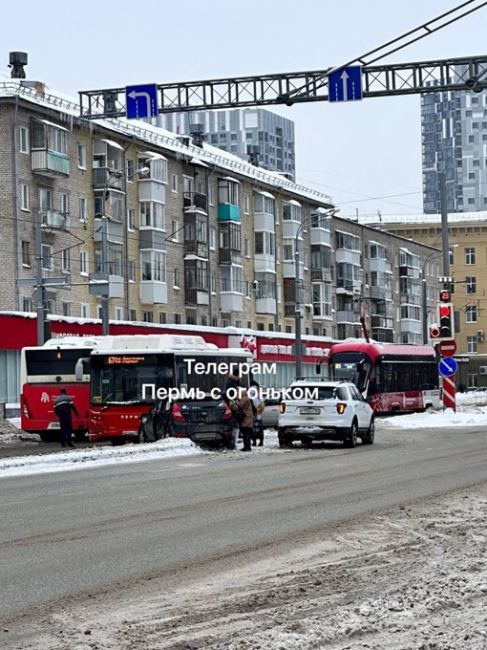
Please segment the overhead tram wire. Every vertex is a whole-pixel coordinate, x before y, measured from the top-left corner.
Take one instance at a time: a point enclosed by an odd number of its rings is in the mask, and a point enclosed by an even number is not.
[[[458,12],[469,5],[479,2],[477,0],[466,0],[450,10],[391,40],[341,65],[328,68],[323,75],[321,83],[315,80],[313,86],[315,91],[328,85],[328,75],[336,71],[349,66],[356,65],[369,66],[444,28],[486,6],[487,6],[487,0],[483,0],[479,4],[441,24],[435,26],[435,23]],[[299,97],[303,91],[308,92],[308,86],[304,85],[295,89],[286,95],[286,105],[292,105],[293,101],[293,97]],[[386,49],[415,34],[418,34],[404,43],[390,49]],[[374,59],[371,55],[377,54]]]

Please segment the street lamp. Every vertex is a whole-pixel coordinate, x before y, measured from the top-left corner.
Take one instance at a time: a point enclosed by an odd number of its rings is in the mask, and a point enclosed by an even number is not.
[[[299,236],[305,224],[317,216],[315,213],[303,218],[296,231],[295,238],[294,258],[295,264],[295,367],[296,379],[302,378],[302,343],[301,320],[301,290],[300,267]],[[337,210],[333,208],[326,212],[318,214],[318,219],[330,219]]]

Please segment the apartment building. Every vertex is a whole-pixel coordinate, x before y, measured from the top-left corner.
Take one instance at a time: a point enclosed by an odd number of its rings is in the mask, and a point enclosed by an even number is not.
[[[421,295],[422,269],[437,249],[336,216],[331,197],[246,162],[207,143],[168,132],[143,122],[113,119],[90,122],[79,117],[79,105],[37,83],[13,80],[0,84],[0,145],[2,149],[0,172],[0,231],[5,266],[0,291],[0,309],[31,311],[40,297],[34,290],[38,257],[46,280],[55,283],[44,288],[48,312],[78,318],[100,318],[100,277],[109,277],[109,316],[113,320],[242,328],[293,333],[297,290],[302,308],[302,334],[340,338],[362,335],[360,316],[364,316],[372,337],[380,341],[422,342]],[[35,252],[35,223],[40,220],[41,254]],[[427,275],[432,296],[437,285],[437,272]],[[102,251],[102,230],[106,226],[107,248]]]
[[[453,279],[452,290],[453,303],[456,314],[456,330],[455,337],[458,353],[469,359],[468,363],[460,366],[461,379],[456,382],[471,387],[487,385],[487,295],[487,212],[472,212],[470,213],[449,213],[448,218],[448,230],[450,273]],[[382,216],[382,227],[390,232],[419,241],[431,246],[441,248],[442,236],[441,215],[408,215],[401,218]],[[430,305],[430,322],[437,317],[434,306],[437,295]],[[440,265],[436,273],[442,275],[441,254],[436,258]]]
[[[294,122],[268,110],[257,108],[162,114],[152,119],[153,123],[175,133],[190,135],[194,133],[201,133],[207,142],[233,154],[246,161],[252,160],[264,169],[279,171],[291,178],[295,179],[295,145]]]
[[[430,93],[421,96],[422,150],[423,174],[423,205],[425,214],[441,212],[439,173],[445,173],[447,208],[449,212],[469,212],[487,210],[487,187],[486,183],[487,159],[485,154],[487,142],[487,92],[474,92],[457,91]]]

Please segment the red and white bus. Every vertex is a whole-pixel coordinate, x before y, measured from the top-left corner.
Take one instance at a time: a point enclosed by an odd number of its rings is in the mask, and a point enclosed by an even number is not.
[[[234,442],[232,412],[223,398],[231,364],[246,364],[243,369],[250,369],[254,366],[251,353],[246,349],[220,348],[198,336],[179,336],[163,334],[159,335],[106,336],[104,348],[93,348],[87,359],[78,361],[78,377],[82,374],[79,368],[89,363],[89,370],[83,370],[84,377],[88,371],[90,376],[89,440],[94,441],[109,440],[114,444],[121,444],[127,441],[146,441],[141,417],[148,414],[158,400],[159,388],[165,394],[171,389],[175,389],[172,394],[161,407],[167,411],[168,434],[179,437],[188,437],[197,442],[222,442],[232,449]],[[187,396],[199,390],[197,399]],[[176,393],[184,390],[181,399]],[[242,376],[244,386],[246,377]]]
[[[68,395],[72,396],[80,417],[74,416],[73,425],[75,436],[83,438],[88,429],[87,416],[89,401],[89,375],[85,375],[77,381],[75,374],[76,365],[79,359],[88,356],[94,348],[103,343],[103,337],[79,337],[75,336],[49,340],[42,346],[23,348],[21,352],[21,392],[20,396],[21,416],[21,428],[25,431],[39,434],[42,440],[48,442],[57,440],[59,435],[59,422],[54,412],[54,400],[59,396],[61,388],[65,388]]]
[[[354,382],[377,414],[389,414],[422,411],[429,407],[440,407],[440,398],[438,361],[433,346],[423,345],[347,341],[332,345],[329,357],[329,369],[331,377],[337,380],[350,380]]]

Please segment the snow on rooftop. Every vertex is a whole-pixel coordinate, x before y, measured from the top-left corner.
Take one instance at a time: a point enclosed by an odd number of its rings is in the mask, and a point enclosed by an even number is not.
[[[89,125],[96,124],[111,131],[131,137],[136,136],[147,143],[188,156],[198,161],[213,164],[241,175],[288,191],[316,202],[330,204],[331,197],[317,190],[293,182],[276,172],[253,166],[234,155],[205,143],[200,147],[192,144],[186,145],[173,133],[162,128],[143,121],[118,118],[87,120],[80,117],[80,106],[74,99],[57,91],[53,91],[40,82],[12,79],[3,82],[0,77],[0,97],[19,96],[25,100],[46,108],[57,110],[65,115],[65,124],[72,128],[75,119],[84,121]]]
[[[363,215],[358,217],[358,221],[363,225],[373,226],[380,229],[383,224],[406,225],[419,223],[420,224],[441,224],[441,214],[400,214],[396,215],[381,215],[380,219],[375,215]],[[476,212],[456,212],[448,213],[448,223],[476,222],[487,221],[487,211],[478,211]],[[341,217],[355,221],[357,221],[356,215],[351,216],[346,216],[342,214]]]

